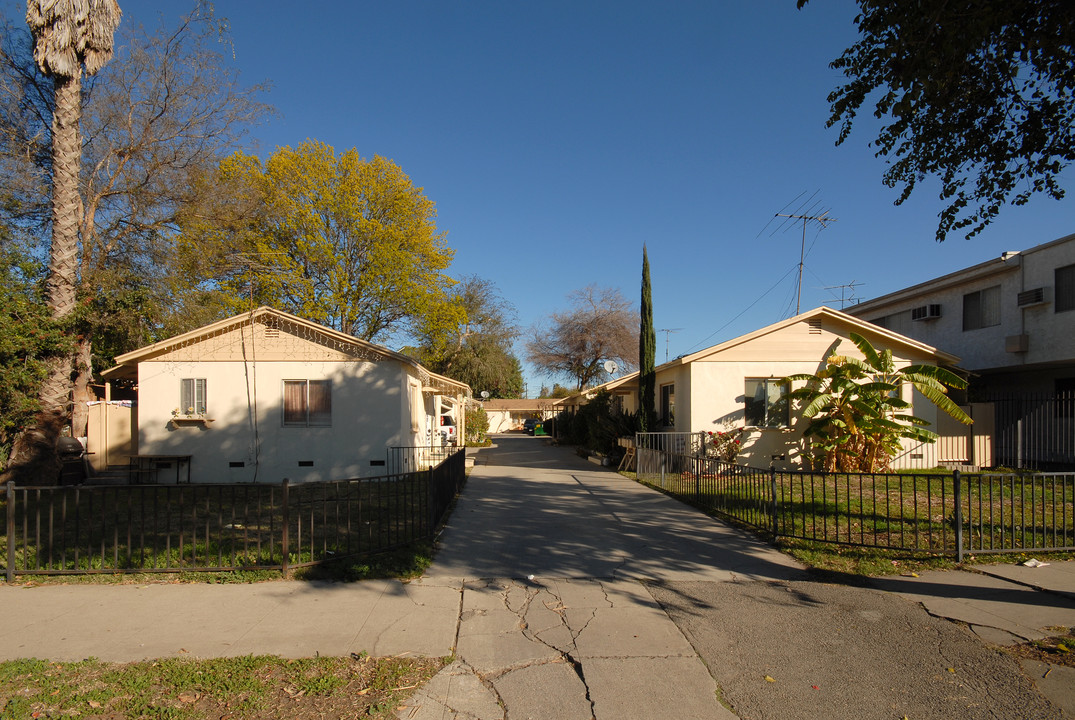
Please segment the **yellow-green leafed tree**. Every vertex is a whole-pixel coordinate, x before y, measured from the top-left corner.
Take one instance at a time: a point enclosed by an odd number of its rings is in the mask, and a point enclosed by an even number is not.
[[[310,140],[295,148],[281,147],[263,163],[247,155],[235,154],[221,163],[219,183],[228,193],[213,200],[211,212],[202,208],[184,224],[180,246],[189,263],[200,265],[209,281],[200,291],[216,293],[226,309],[237,312],[256,304],[268,304],[366,340],[384,340],[395,335],[427,331],[431,318],[449,316],[445,326],[457,325],[462,312],[448,295],[454,282],[446,273],[454,253],[436,227],[436,207],[393,161],[377,156],[364,160],[354,148],[338,154],[327,144]]]

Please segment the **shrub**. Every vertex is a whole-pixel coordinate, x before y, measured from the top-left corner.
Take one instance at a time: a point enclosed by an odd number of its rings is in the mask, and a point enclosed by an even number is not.
[[[465,440],[466,445],[471,446],[483,446],[489,443],[488,435],[489,425],[488,413],[481,407],[468,407],[465,412],[466,435]]]

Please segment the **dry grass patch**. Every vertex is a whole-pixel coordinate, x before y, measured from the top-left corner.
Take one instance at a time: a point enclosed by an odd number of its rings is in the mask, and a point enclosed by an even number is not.
[[[330,717],[358,717],[391,718],[395,707],[443,667],[444,659],[408,657],[371,658],[363,654],[347,658],[321,657],[290,660],[272,656],[252,656],[206,660],[176,659],[120,664],[91,659],[70,664],[32,659],[0,663],[0,718],[43,718],[66,717],[102,720],[117,718],[142,718],[177,720],[240,718],[247,720],[300,720]]]

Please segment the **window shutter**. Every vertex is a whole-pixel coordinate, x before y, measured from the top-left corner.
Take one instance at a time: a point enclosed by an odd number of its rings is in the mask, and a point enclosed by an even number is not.
[[[195,413],[204,415],[207,411],[207,379],[194,379],[194,401]]]
[[[189,409],[193,407],[193,379],[181,379],[180,384],[181,394],[180,392],[179,412],[182,414],[187,414]]]

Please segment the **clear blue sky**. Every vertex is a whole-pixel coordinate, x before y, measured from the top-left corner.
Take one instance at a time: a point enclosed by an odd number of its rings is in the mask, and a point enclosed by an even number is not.
[[[983,235],[968,241],[958,235],[936,244],[937,184],[925,182],[901,208],[893,205],[898,193],[880,183],[884,166],[868,146],[876,127],[868,113],[846,144],[835,148],[836,129],[826,129],[827,95],[841,80],[827,65],[855,40],[855,5],[847,0],[815,0],[798,12],[794,0],[743,3],[596,1],[481,2],[216,0],[215,10],[231,22],[235,62],[246,82],[271,82],[267,99],[280,115],[254,131],[261,154],[310,139],[393,159],[438,206],[438,224],[455,250],[454,276],[476,274],[495,282],[525,328],[566,303],[567,293],[591,283],[615,287],[637,304],[643,243],[649,244],[656,328],[679,328],[666,336],[671,357],[723,341],[794,314],[801,226],[774,233],[773,214],[798,208],[807,198],[839,220],[820,232],[809,229],[801,306],[840,305],[837,286],[857,281],[856,297],[864,299],[1075,232],[1072,200],[1037,199],[1024,208],[1009,208]],[[121,2],[126,21],[155,25],[157,10],[178,17],[190,2]],[[527,368],[531,396],[546,382]],[[658,333],[658,362],[664,362],[666,333]]]

